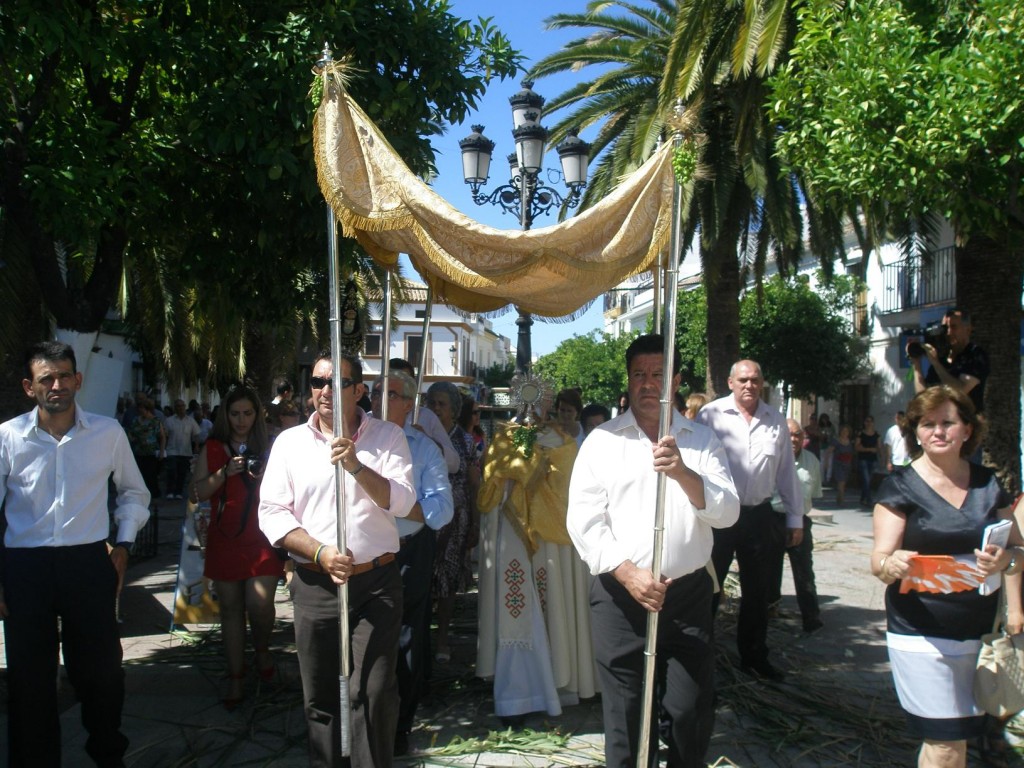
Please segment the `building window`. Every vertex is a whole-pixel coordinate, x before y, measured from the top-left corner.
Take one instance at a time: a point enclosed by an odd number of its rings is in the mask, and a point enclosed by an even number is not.
[[[381,335],[378,333],[370,333],[365,335],[364,340],[364,357],[381,357]]]
[[[414,315],[416,319],[424,319],[426,314],[425,310],[415,310]]]
[[[422,343],[423,335],[405,335],[405,359],[418,368],[421,357]],[[432,373],[433,363],[429,355],[428,355],[422,375],[426,375]]]

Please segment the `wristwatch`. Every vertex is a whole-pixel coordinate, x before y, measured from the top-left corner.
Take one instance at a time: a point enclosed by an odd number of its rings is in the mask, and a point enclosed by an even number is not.
[[[1004,570],[1005,573],[1009,573],[1013,571],[1016,567],[1018,554],[1020,553],[1020,549],[1018,547],[1014,547],[1010,550],[1011,552],[1011,559],[1007,566]]]

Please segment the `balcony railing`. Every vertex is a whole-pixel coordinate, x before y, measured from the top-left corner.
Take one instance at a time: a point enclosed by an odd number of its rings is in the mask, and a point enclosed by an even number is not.
[[[925,255],[903,260],[883,267],[883,293],[881,299],[881,310],[883,314],[895,313],[911,309],[954,301],[956,296],[955,247],[947,247]]]

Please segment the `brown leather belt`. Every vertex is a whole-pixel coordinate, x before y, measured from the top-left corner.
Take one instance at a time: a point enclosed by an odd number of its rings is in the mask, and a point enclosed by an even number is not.
[[[392,562],[395,560],[395,554],[388,552],[368,562],[354,565],[350,572],[349,576],[356,576]],[[312,562],[296,562],[301,567],[322,574],[327,572],[322,566]]]

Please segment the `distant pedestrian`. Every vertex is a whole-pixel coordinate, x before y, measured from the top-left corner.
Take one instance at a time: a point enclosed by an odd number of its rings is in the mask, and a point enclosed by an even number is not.
[[[167,438],[166,458],[168,465],[168,476],[167,499],[180,499],[184,497],[184,488],[193,456],[198,452],[198,440],[201,429],[195,420],[187,411],[185,400],[179,399],[175,401],[173,414],[164,421]]]
[[[873,506],[872,493],[872,480],[877,467],[880,451],[881,437],[876,430],[873,417],[869,415],[864,418],[862,431],[858,434],[855,444],[861,485],[860,492],[860,504],[865,507]]]
[[[906,426],[906,420],[905,411],[897,411],[894,424],[886,431],[883,441],[886,471],[890,473],[897,467],[905,466],[911,462],[911,458],[907,449],[906,442],[903,432]]]

